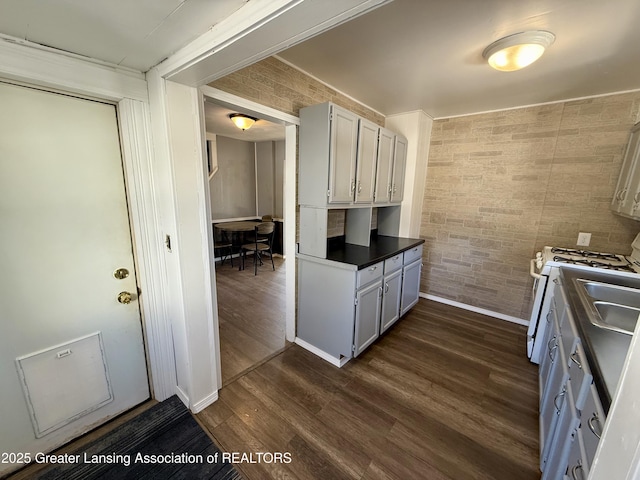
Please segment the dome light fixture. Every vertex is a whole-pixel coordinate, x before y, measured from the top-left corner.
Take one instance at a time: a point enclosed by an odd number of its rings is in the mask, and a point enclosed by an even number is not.
[[[490,44],[483,52],[483,56],[488,62],[490,66],[499,71],[513,71],[521,69],[531,64],[540,58],[544,52],[555,40],[555,35],[547,31],[537,30],[539,31],[527,31],[518,33],[504,37]]]
[[[229,117],[234,124],[243,131],[249,129],[258,119],[244,114],[237,113],[229,114]]]

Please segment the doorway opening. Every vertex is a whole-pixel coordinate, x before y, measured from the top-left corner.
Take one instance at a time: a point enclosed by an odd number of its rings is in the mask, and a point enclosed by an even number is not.
[[[209,178],[209,196],[215,257],[215,283],[218,317],[219,352],[218,361],[220,388],[282,351],[295,337],[295,186],[296,118],[208,87],[201,87],[204,97],[204,110]],[[269,253],[261,255],[262,259],[250,254],[247,247],[255,243],[253,226],[261,222],[273,222],[274,230],[272,244],[273,264]],[[250,129],[242,131],[232,123],[229,115],[242,112],[258,119]]]

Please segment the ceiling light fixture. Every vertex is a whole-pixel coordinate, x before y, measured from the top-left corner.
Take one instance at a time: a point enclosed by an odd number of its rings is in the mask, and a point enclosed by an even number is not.
[[[229,117],[234,124],[243,131],[249,129],[258,119],[247,115],[238,113],[234,113],[229,115]]]
[[[551,45],[555,39],[555,35],[547,31],[526,31],[502,38],[489,45],[483,52],[483,56],[494,69],[501,71],[513,71],[521,69],[531,64],[541,57],[547,47]]]

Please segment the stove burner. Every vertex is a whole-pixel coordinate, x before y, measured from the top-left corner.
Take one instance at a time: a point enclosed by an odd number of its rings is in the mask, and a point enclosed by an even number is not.
[[[585,258],[586,259],[575,259],[567,258],[559,256],[554,256],[553,261],[560,263],[564,263],[582,265],[586,265],[594,268],[598,268],[614,270],[621,271],[634,272],[633,268],[628,265],[611,264]],[[620,260],[617,256],[615,260]]]
[[[571,249],[555,247],[551,247],[551,253],[558,254],[571,255],[578,256],[586,258],[595,258],[599,259],[606,260],[620,261],[620,256],[615,254],[603,253],[590,251]]]

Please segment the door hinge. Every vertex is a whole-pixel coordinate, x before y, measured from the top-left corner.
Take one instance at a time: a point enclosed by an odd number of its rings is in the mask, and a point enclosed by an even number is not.
[[[356,352],[356,346],[354,343],[351,348],[352,352]]]

